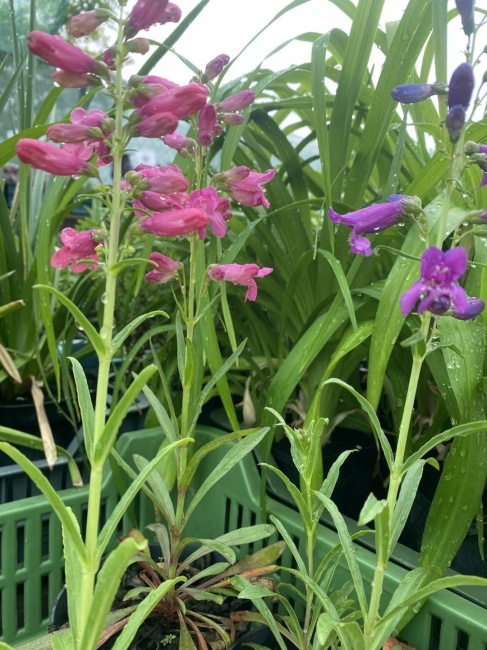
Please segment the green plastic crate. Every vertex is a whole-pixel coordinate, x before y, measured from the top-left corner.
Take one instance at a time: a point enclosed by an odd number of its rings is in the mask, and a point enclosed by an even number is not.
[[[0,577],[2,629],[3,639],[8,642],[18,644],[45,633],[48,622],[47,602],[52,603],[62,584],[62,553],[60,528],[48,505],[42,497],[35,497],[22,502],[0,507],[1,547],[1,572]],[[487,610],[451,592],[442,592],[431,598],[400,637],[419,650],[487,650]],[[215,536],[230,529],[259,523],[259,475],[254,459],[250,454],[218,483],[196,510],[187,533],[194,536],[208,537],[209,531]],[[153,429],[122,435],[118,447],[124,458],[129,459],[134,452],[149,456],[157,450],[161,440],[160,430]],[[270,498],[268,502],[268,511],[280,519],[300,549],[304,554],[302,528],[298,514],[287,505]],[[407,573],[404,568],[391,564],[386,577],[384,604]],[[339,542],[337,532],[322,524],[316,551],[321,556]],[[362,568],[364,579],[370,583],[373,575],[374,561],[373,553],[367,548],[357,545],[357,558]],[[87,488],[64,492],[64,500],[79,514],[87,504]],[[104,511],[109,512],[117,500],[116,486],[107,474],[103,485]],[[141,494],[136,503],[136,510],[142,526],[152,520],[152,506]],[[196,480],[203,481],[224,451],[220,451],[205,457],[200,464]],[[200,427],[197,436],[202,442],[220,433],[212,428]],[[350,578],[344,564],[336,572],[336,587]],[[260,543],[242,546],[240,555],[259,549]],[[287,550],[282,559],[283,565],[292,566],[292,555]],[[124,530],[133,524],[127,517],[122,524]]]

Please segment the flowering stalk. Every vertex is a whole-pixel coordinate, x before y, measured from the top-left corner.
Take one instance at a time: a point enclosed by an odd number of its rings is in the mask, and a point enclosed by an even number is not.
[[[122,174],[122,156],[124,151],[123,130],[123,108],[124,104],[121,51],[122,53],[123,32],[119,26],[118,37],[118,56],[114,96],[115,104],[115,126],[113,136],[113,197],[106,260],[106,274],[102,328],[100,334],[104,347],[104,354],[99,356],[99,365],[95,407],[93,438],[93,449],[97,446],[105,426],[106,408],[112,355],[111,346],[115,307],[117,274],[114,268],[118,258],[121,219],[125,198],[121,188]],[[91,467],[90,484],[85,542],[87,555],[87,570],[81,575],[82,607],[82,630],[89,625],[88,617],[90,605],[92,601],[96,574],[98,570],[101,558],[98,553],[97,544],[101,498],[102,474],[106,458],[102,458],[97,463],[94,458]]]

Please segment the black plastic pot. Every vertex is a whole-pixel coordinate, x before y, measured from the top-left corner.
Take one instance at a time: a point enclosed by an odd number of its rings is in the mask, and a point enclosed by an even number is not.
[[[265,647],[269,650],[279,650],[279,646],[274,636],[268,627],[262,627],[250,631],[239,637],[227,650],[246,650],[249,646],[246,644],[257,644]],[[286,647],[290,650],[294,649],[295,650],[296,646],[285,639]]]

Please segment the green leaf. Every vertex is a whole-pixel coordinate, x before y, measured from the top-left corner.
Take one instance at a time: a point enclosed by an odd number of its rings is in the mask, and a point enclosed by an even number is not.
[[[127,537],[106,558],[97,575],[95,588],[89,614],[89,623],[83,632],[80,644],[81,648],[94,648],[99,640],[116,594],[119,588],[121,580],[134,554],[147,548],[147,543],[137,543],[133,538]]]
[[[66,507],[55,490],[37,467],[19,451],[7,443],[0,443],[0,450],[5,453],[14,460],[33,481],[49,502],[61,523],[63,527],[64,534],[70,537],[73,553],[76,553],[80,565],[84,564],[86,560],[86,551],[80,533],[78,524],[70,508]]]
[[[143,391],[153,409],[159,423],[164,434],[171,443],[178,439],[178,434],[175,429],[172,421],[163,405],[151,389],[147,385],[143,387]]]
[[[80,409],[84,435],[84,439],[87,453],[89,459],[93,460],[94,451],[93,446],[94,424],[94,410],[86,375],[79,361],[73,357],[68,357],[72,364],[78,399],[78,403]]]
[[[293,556],[297,566],[300,571],[305,574],[308,574],[308,572],[304,561],[300,554],[298,549],[292,538],[289,534],[286,529],[277,517],[270,515],[270,519],[274,524],[286,543]],[[304,535],[308,536],[310,533],[306,534],[306,530]]]
[[[325,384],[334,383],[346,388],[357,400],[362,408],[368,414],[374,434],[383,452],[388,465],[392,472],[393,462],[393,453],[389,442],[383,431],[375,410],[368,400],[349,385],[341,380],[332,378],[326,381]]]
[[[184,582],[185,578],[178,578],[165,581],[149,593],[143,601],[139,605],[118,637],[113,647],[113,650],[127,650],[143,622],[161,600],[170,592],[175,589],[178,583]],[[194,650],[196,649],[193,644]]]
[[[132,501],[152,471],[156,468],[158,464],[165,455],[170,454],[179,446],[186,445],[194,440],[190,438],[185,438],[174,442],[158,451],[156,455],[136,478],[132,482],[115,507],[102,529],[99,535],[97,545],[97,549],[100,559],[112,536],[115,532],[119,522]]]
[[[212,487],[251,451],[263,438],[269,430],[268,426],[256,430],[246,436],[232,447],[205,480],[197,491],[187,509],[185,515],[185,521],[187,521],[196,507],[206,495]]]
[[[267,538],[275,532],[275,526],[268,524],[258,524],[251,526],[245,527],[230,531],[217,537],[215,541],[231,546],[249,544]]]
[[[300,514],[305,529],[309,531],[313,527],[312,517],[305,500],[298,487],[279,469],[267,463],[260,463],[260,466],[269,469],[277,475],[281,479],[292,498]]]
[[[53,287],[39,284],[33,286],[43,291],[47,291],[56,296],[61,303],[69,310],[76,322],[84,331],[97,354],[100,358],[104,357],[106,353],[105,346],[99,334],[91,322],[77,306],[65,295]]]
[[[25,433],[6,427],[0,426],[0,440],[17,446],[18,445],[41,451],[44,451],[44,446],[42,440],[37,436]],[[71,454],[61,447],[56,444],[56,451],[58,455],[68,459],[68,468],[73,486],[77,487],[83,485],[83,481],[77,465]]]
[[[370,493],[360,513],[358,521],[358,526],[363,526],[374,520],[387,506],[387,501],[384,499],[378,500],[373,493]]]
[[[169,526],[174,525],[175,519],[175,512],[171,497],[166,483],[161,476],[156,468],[148,475],[147,480],[157,500],[158,505],[166,521]],[[140,473],[142,471],[148,466],[149,461],[138,455],[134,455],[134,461]]]
[[[367,615],[367,604],[364,586],[360,568],[357,561],[355,549],[353,545],[353,541],[348,531],[346,523],[336,506],[329,498],[319,492],[315,492],[316,496],[322,501],[330,514],[336,527],[353,582],[357,596],[361,612],[364,619]]]
[[[159,310],[149,312],[138,317],[133,320],[127,325],[113,338],[111,346],[112,356],[117,352],[124,342],[136,328],[146,320],[159,316],[169,317],[167,313]]]
[[[125,392],[111,413],[100,437],[95,446],[94,453],[95,464],[100,464],[105,462],[115,441],[119,429],[129,409],[150,378],[156,370],[156,366],[150,365],[141,371],[139,375],[136,375],[134,380]]]
[[[197,362],[195,350],[193,343],[188,337],[186,340],[186,345],[185,349],[186,351],[184,369],[184,375],[182,383],[183,390],[189,390],[193,384],[195,378]]]

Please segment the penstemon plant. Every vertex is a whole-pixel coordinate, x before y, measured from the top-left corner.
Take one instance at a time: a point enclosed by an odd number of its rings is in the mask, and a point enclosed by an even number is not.
[[[139,0],[126,17],[123,4],[117,17],[109,9],[86,12],[72,18],[69,28],[72,37],[86,36],[108,19],[117,26],[117,42],[96,59],[59,37],[36,31],[27,36],[29,51],[58,68],[53,77],[61,87],[99,87],[113,99],[113,111],[75,107],[68,122],[53,124],[46,131],[50,142],[20,137],[15,150],[22,163],[54,175],[94,178],[99,184],[96,189],[104,220],[96,227],[81,231],[65,227],[60,236],[62,246],[51,258],[51,266],[77,273],[103,273],[102,318],[99,330],[67,296],[52,286],[40,285],[35,288],[66,307],[91,343],[99,362],[95,401],[93,406],[84,369],[76,358],[71,358],[90,469],[89,497],[85,533],[71,511],[33,464],[11,444],[0,442],[0,448],[23,468],[45,495],[62,523],[66,565],[69,629],[52,636],[52,647],[88,650],[98,647],[120,580],[137,552],[153,574],[151,593],[119,627],[126,628],[115,644],[116,649],[128,648],[140,624],[163,599],[177,605],[182,628],[180,647],[196,647],[185,623],[195,632],[198,648],[207,647],[186,607],[187,601],[202,592],[182,588],[181,555],[190,540],[182,536],[190,514],[214,484],[263,438],[268,428],[238,431],[202,445],[197,439],[196,425],[202,406],[216,385],[238,430],[225,374],[243,350],[244,342],[224,362],[219,351],[213,321],[219,294],[212,283],[232,282],[246,287],[245,300],[256,301],[258,279],[273,271],[255,264],[219,263],[220,242],[205,247],[208,226],[216,238],[224,237],[231,214],[229,198],[219,193],[224,192],[248,207],[269,206],[263,186],[274,178],[273,168],[261,174],[243,165],[214,174],[209,185],[206,152],[225,125],[234,126],[244,122],[243,111],[255,100],[255,93],[247,89],[212,103],[210,87],[230,59],[225,55],[217,57],[185,87],[155,75],[133,76],[126,84],[122,75],[128,54],[148,52],[149,42],[136,34],[152,25],[178,21],[182,13],[174,3]],[[147,282],[159,285],[178,279],[181,295],[173,297],[179,311],[174,324],[177,343],[177,363],[182,395],[178,414],[167,379],[158,359],[135,376],[107,418],[106,413],[112,360],[129,335],[147,319],[168,317],[160,309],[139,316],[118,331],[115,319],[118,278],[122,272],[137,270],[148,263],[153,267],[146,275]],[[139,391],[144,390],[166,437],[158,453],[152,460],[137,459],[139,474],[130,471],[133,480],[100,530],[100,508],[103,471],[114,449],[118,428]],[[134,531],[101,562],[127,508],[148,478],[151,488],[145,488],[166,520],[156,528],[164,562],[157,568],[146,558],[147,539]],[[122,159],[134,137],[160,138],[187,160],[186,175],[175,164],[164,167],[141,165],[122,176]],[[228,563],[236,561],[231,545],[263,539],[273,533],[274,527],[264,524],[231,533],[215,541],[204,539],[195,558],[217,549]],[[233,441],[211,474],[187,501],[198,464],[207,454]],[[159,238],[185,237],[189,247],[187,267],[159,251],[149,252]],[[235,570],[251,570],[258,576],[261,564],[271,571],[283,547],[280,543]],[[103,185],[98,168],[112,162],[113,185]],[[54,341],[48,301],[42,313],[48,341]],[[157,372],[164,405],[146,384]],[[144,257],[131,257],[130,242],[142,237]],[[176,131],[179,121],[188,117],[192,130],[187,136]],[[1,432],[22,444],[21,433],[0,426]],[[219,602],[225,597],[205,590],[204,597]],[[199,578],[223,572],[222,562],[213,573],[207,569]],[[210,379],[204,380],[205,359],[210,367]],[[227,632],[220,631],[225,645],[229,640]],[[173,505],[170,493],[174,487],[177,496]],[[160,475],[163,460],[167,469]]]
[[[305,607],[304,621],[298,620],[289,601],[283,595],[277,596],[286,613],[276,623],[264,599],[276,595],[236,578],[242,597],[254,598],[262,618],[274,632],[280,648],[285,648],[284,638],[297,648],[345,648],[367,650],[393,647],[397,642],[391,638],[410,620],[426,598],[441,589],[467,585],[487,586],[486,578],[458,575],[442,577],[455,555],[471,523],[479,511],[487,473],[485,458],[485,419],[482,383],[485,350],[484,301],[480,273],[485,273],[485,255],[482,239],[485,235],[485,210],[475,204],[475,192],[485,184],[485,145],[464,139],[474,132],[486,133],[468,114],[475,86],[474,71],[480,61],[474,59],[476,30],[473,2],[456,2],[468,40],[467,61],[456,68],[447,83],[401,85],[392,90],[392,98],[405,104],[415,104],[436,95],[444,95],[443,145],[438,155],[450,165],[445,186],[439,197],[423,209],[417,196],[391,195],[387,201],[340,215],[330,206],[328,213],[332,223],[352,228],[348,243],[354,255],[373,256],[372,243],[366,235],[385,230],[398,223],[411,222],[409,233],[381,293],[369,361],[368,399],[340,379],[326,378],[319,391],[336,384],[351,394],[366,414],[390,473],[385,499],[378,499],[371,493],[363,507],[358,524],[375,523],[375,570],[369,587],[356,559],[353,539],[345,521],[331,498],[335,473],[344,459],[339,459],[324,482],[316,462],[317,436],[324,423],[311,419],[318,414],[319,394],[315,399],[303,430],[291,430],[274,410],[291,442],[291,452],[300,476],[300,491],[278,469],[266,466],[282,478],[305,523],[306,557],[302,557],[280,521],[273,519],[292,551],[298,569],[285,569],[303,583],[299,596]],[[427,455],[439,445],[452,441],[438,490],[426,526],[418,567],[411,571],[386,604],[382,599],[387,567],[411,509],[425,465],[429,463],[439,469],[437,461]],[[410,372],[393,447],[376,412],[385,369],[404,324],[411,334],[400,342],[411,354]],[[412,439],[414,420],[421,397],[421,376],[425,372],[433,375],[445,404],[453,426]],[[324,508],[332,516],[341,545],[315,566],[313,534]],[[336,555],[343,552],[349,569],[357,606],[338,600],[326,592]],[[483,173],[480,184],[471,188],[470,172],[477,165]],[[482,514],[478,515],[479,547],[483,547]],[[467,462],[476,469],[473,477],[466,475]],[[480,94],[473,103],[475,108],[480,104]]]

